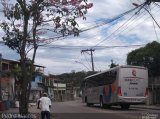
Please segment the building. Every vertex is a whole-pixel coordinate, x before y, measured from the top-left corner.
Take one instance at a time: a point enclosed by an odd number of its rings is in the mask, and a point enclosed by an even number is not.
[[[55,82],[53,84],[54,88],[54,96],[56,100],[58,100],[62,101],[66,100],[66,84],[61,82],[61,81],[57,79],[53,81]]]
[[[9,101],[15,100],[19,100],[18,98],[20,93],[18,89],[19,89],[19,86],[17,81],[17,77],[11,73],[16,69],[14,69],[15,67],[20,65],[20,62],[18,61],[11,60],[2,58],[1,54],[0,56],[0,101],[11,100]],[[33,77],[31,85],[31,92],[29,100],[30,98],[31,102],[34,98],[34,102],[36,99],[34,97],[35,95],[38,99],[38,96],[40,96],[41,92],[44,91],[45,88],[42,81],[44,69],[46,67],[38,65],[34,65],[36,70],[35,76]]]
[[[0,61],[0,100],[14,100],[15,98],[15,78],[11,73],[12,68],[13,70],[13,66],[17,64],[17,61],[10,60],[1,58]]]
[[[150,77],[149,80],[149,96],[147,104],[148,103],[149,104],[153,104],[151,105],[156,104],[160,104],[160,77]]]
[[[48,76],[46,76],[44,81],[46,89],[46,90],[48,94],[51,99],[51,100],[60,101],[64,101],[65,100],[66,88],[66,84],[61,82],[61,81],[54,77],[55,76],[50,75]]]
[[[29,97],[30,102],[37,102],[37,101],[41,96],[44,91],[45,93],[45,84],[43,83],[44,73],[44,68],[46,67],[42,66],[36,65],[36,71],[35,75],[32,80],[31,85],[30,99]]]

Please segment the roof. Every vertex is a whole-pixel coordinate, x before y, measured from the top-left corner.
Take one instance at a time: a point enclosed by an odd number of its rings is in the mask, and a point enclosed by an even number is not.
[[[102,74],[109,71],[114,70],[121,68],[135,68],[148,69],[145,67],[141,66],[127,65],[121,65],[119,66],[118,66],[105,70],[101,72],[99,72],[95,74],[85,77],[85,79],[89,78],[93,76],[95,76],[101,74]]]
[[[19,64],[21,62],[19,61],[7,59],[2,58],[2,61],[10,62],[11,63],[15,63]],[[33,66],[45,68],[47,67],[40,65],[36,65],[36,64]]]

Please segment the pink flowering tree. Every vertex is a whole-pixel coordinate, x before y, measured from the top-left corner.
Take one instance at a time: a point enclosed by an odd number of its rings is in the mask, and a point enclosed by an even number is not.
[[[31,80],[33,75],[34,69],[34,63],[37,50],[39,46],[47,44],[59,39],[65,36],[71,35],[78,36],[79,32],[77,20],[79,18],[86,19],[85,15],[89,9],[94,5],[86,0],[17,0],[13,2],[8,0],[1,0],[2,6],[3,4],[3,9],[4,15],[6,19],[0,23],[0,25],[4,32],[3,40],[8,47],[17,52],[20,56],[20,66],[21,70],[19,78],[20,82],[20,93],[21,91],[20,100],[20,106],[19,110],[22,115],[28,113],[28,104],[30,92],[31,84]],[[29,59],[28,53],[33,54]]]

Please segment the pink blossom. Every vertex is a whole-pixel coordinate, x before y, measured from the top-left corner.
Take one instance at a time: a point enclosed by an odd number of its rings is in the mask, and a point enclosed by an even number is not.
[[[93,5],[93,3],[90,3],[86,5],[87,10],[88,9],[92,7]]]
[[[62,5],[66,5],[67,4],[67,0],[62,0]]]
[[[81,11],[79,15],[81,18],[83,15],[83,13]]]
[[[82,9],[86,8],[85,7],[84,5],[81,5],[77,8]]]
[[[71,4],[74,5],[76,5],[78,2],[78,0],[71,0]]]

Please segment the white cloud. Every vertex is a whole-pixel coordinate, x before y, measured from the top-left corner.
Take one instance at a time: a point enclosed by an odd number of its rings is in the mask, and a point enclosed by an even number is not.
[[[129,22],[128,20],[134,13],[128,15],[121,19],[115,24],[107,24],[98,28],[87,31],[81,33],[79,37],[68,36],[68,38],[54,42],[53,41],[52,45],[79,46],[98,46],[96,45],[105,46],[113,46],[117,45],[121,46],[128,45],[145,44],[152,41],[156,39],[155,31],[153,25],[153,21],[148,13],[143,10],[142,9],[141,13],[133,17]],[[70,72],[73,70],[79,71],[84,70],[89,70],[84,66],[87,66],[91,71],[90,55],[86,54],[86,58],[82,53],[81,55],[81,50],[86,50],[82,48],[81,49],[77,49],[69,48],[71,49],[52,48],[48,48],[44,49],[40,48],[37,52],[36,60],[36,64],[46,66],[46,73],[50,73],[57,74],[66,72]],[[130,0],[89,0],[95,5],[89,11],[87,15],[87,21],[78,20],[80,28],[89,28],[95,25],[97,20],[101,20],[97,23],[101,23],[105,20],[110,19],[130,9],[134,8]],[[103,70],[108,69],[112,59],[117,64],[126,64],[126,58],[128,53],[138,47],[133,47],[129,48],[110,48],[98,50],[96,48],[93,54],[94,54],[94,59],[95,69],[99,71],[99,70]],[[18,55],[14,52],[5,47],[0,46],[1,53],[3,53],[3,57],[12,58],[18,59]],[[151,11],[158,23],[160,24],[160,15],[158,7],[151,6],[152,11]],[[154,22],[156,27],[156,31],[159,38],[160,38],[160,30]],[[80,63],[76,63],[75,61],[80,61]],[[113,33],[114,33],[110,38],[109,36]],[[90,48],[92,47],[88,47],[88,49]],[[1,35],[1,29],[0,32]]]

